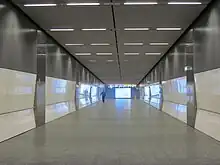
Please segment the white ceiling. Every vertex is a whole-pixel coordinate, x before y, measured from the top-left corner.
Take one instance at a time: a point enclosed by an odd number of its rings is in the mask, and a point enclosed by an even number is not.
[[[206,4],[211,0],[199,0],[204,4],[200,5],[167,5],[168,0],[157,0],[158,5],[123,5],[124,0],[113,0],[114,5],[107,5],[106,3],[111,2],[111,0],[101,0],[97,1],[87,0],[34,0],[14,0],[27,14],[43,28],[49,32],[57,41],[66,47],[73,55],[76,53],[92,53],[91,56],[76,56],[80,61],[102,80],[107,83],[138,83],[141,79],[153,66],[160,58],[172,45],[180,36],[183,32],[195,19],[206,6]],[[66,2],[100,2],[101,6],[65,6]],[[55,7],[24,7],[23,4],[29,4],[32,3],[55,3],[59,5]],[[183,29],[180,31],[155,31],[159,27],[179,27]],[[50,28],[72,28],[76,30],[69,32],[50,32]],[[132,27],[137,28],[146,27],[151,29],[148,31],[124,31],[124,28],[130,28]],[[81,28],[107,28],[107,31],[82,31]],[[166,46],[152,46],[148,44],[153,42],[166,42],[170,44]],[[124,46],[124,43],[137,43],[142,42],[144,46]],[[109,46],[91,46],[90,43],[109,43]],[[96,53],[111,53],[113,54],[109,56],[97,56]],[[65,44],[86,44],[83,46],[65,46]],[[123,53],[140,53],[139,55],[127,56]],[[157,52],[161,53],[161,55],[145,55],[145,53],[155,53]],[[142,0],[142,2],[151,2],[156,0]],[[112,62],[107,62],[107,60],[115,60]],[[181,0],[181,2],[186,2],[186,0]],[[112,6],[113,6],[114,15],[112,11]],[[116,37],[118,42],[116,44]],[[117,46],[118,48],[118,55],[117,52]]]

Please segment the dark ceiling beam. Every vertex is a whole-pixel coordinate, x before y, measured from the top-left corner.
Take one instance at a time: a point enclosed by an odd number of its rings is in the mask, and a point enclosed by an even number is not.
[[[119,54],[118,39],[118,37],[116,27],[116,20],[114,6],[113,5],[111,6],[112,16],[114,29],[112,30],[114,33],[116,45],[117,60],[119,70],[120,80],[122,80],[122,75],[121,66]],[[111,3],[113,3],[113,0],[111,0]]]

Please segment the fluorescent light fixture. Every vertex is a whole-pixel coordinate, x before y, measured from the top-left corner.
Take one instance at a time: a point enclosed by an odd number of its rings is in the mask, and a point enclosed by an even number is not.
[[[93,43],[89,45],[93,46],[107,46],[111,44],[108,43]]]
[[[169,43],[150,43],[151,46],[165,46],[169,45]]]
[[[65,5],[70,6],[98,6],[101,4],[99,3],[68,3]]]
[[[107,60],[107,62],[114,62],[114,60]]]
[[[184,46],[192,46],[196,44],[194,43],[182,43],[179,45]]]
[[[185,66],[184,69],[184,71],[189,71],[193,70],[192,66]]]
[[[37,44],[37,47],[51,47],[55,46],[55,44]]]
[[[125,31],[148,31],[150,29],[148,28],[124,28]]]
[[[64,44],[67,46],[83,46],[85,44]]]
[[[183,29],[180,28],[156,28],[157,31],[179,31]]]
[[[39,54],[36,55],[40,56],[46,56],[48,54],[44,54],[43,53]]]
[[[161,55],[161,53],[145,53],[145,55]]]
[[[124,53],[124,55],[139,55],[139,53]]]
[[[61,32],[70,31],[74,31],[74,29],[70,28],[53,28],[55,29],[50,29],[51,32]]]
[[[125,46],[139,46],[143,45],[143,43],[124,43]]]
[[[85,31],[105,31],[107,29],[105,28],[94,28],[88,29],[90,28],[85,28],[80,30]]]
[[[25,7],[50,7],[57,6],[57,4],[24,4]]]
[[[128,60],[124,60],[124,62],[128,62]]]
[[[76,56],[90,56],[92,54],[90,53],[75,53]]]
[[[96,53],[96,55],[101,55],[105,56],[112,55],[112,53]]]
[[[201,2],[168,2],[168,4],[175,5],[200,5],[203,3]]]
[[[155,5],[159,3],[156,2],[125,2],[124,5]]]
[[[97,61],[95,60],[89,60],[89,62],[95,63]]]

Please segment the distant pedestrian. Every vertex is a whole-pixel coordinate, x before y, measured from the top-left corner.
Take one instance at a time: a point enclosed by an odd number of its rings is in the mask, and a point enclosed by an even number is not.
[[[104,91],[100,94],[102,98],[102,99],[103,104],[105,102],[106,92]]]

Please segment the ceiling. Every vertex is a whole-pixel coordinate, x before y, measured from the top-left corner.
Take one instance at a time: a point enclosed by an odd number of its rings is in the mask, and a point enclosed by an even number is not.
[[[80,61],[102,80],[107,83],[138,83],[143,77],[182,34],[186,29],[196,18],[206,6],[210,0],[199,0],[203,5],[168,5],[168,0],[157,0],[158,4],[156,5],[124,5],[125,0],[97,0],[95,1],[89,0],[14,0],[30,17],[51,35],[70,52],[75,56],[75,53],[91,53],[91,55],[76,56]],[[71,2],[81,3],[88,2],[98,2],[101,4],[97,6],[66,6],[66,4]],[[53,7],[24,7],[24,4],[34,4],[37,3],[55,3],[59,5]],[[75,31],[55,32],[51,32],[50,28],[73,28]],[[181,28],[181,30],[172,31],[158,31],[157,28],[172,28]],[[106,28],[106,31],[82,31],[86,28]],[[149,28],[151,29],[128,31],[123,29],[126,28]],[[124,45],[124,43],[143,43],[143,45]],[[168,43],[168,45],[150,45],[150,43]],[[107,43],[110,45],[93,45],[93,43]],[[112,55],[98,55],[95,53],[112,53]],[[142,0],[141,2],[157,2],[154,0]],[[135,55],[126,55],[123,53],[140,53]],[[72,45],[67,46],[64,44],[84,44],[82,45]],[[181,2],[186,2],[186,0],[174,0]],[[140,2],[136,0],[132,0],[132,2]],[[153,53],[161,53],[160,55]]]

